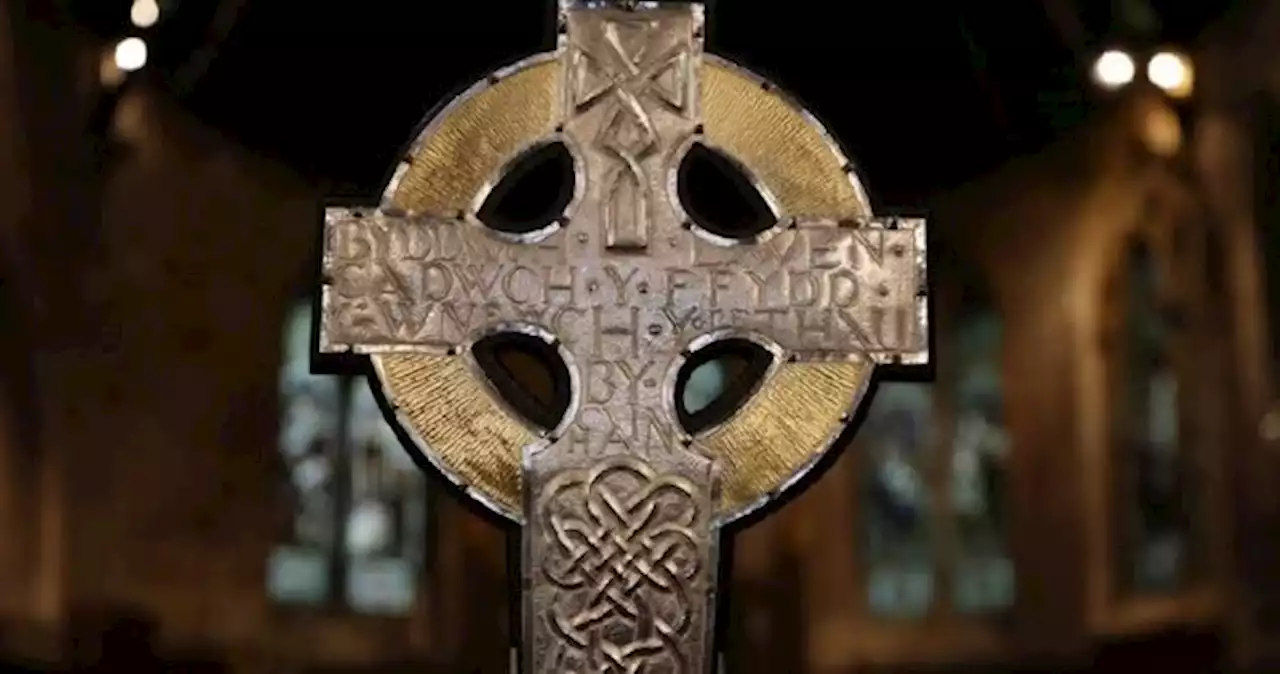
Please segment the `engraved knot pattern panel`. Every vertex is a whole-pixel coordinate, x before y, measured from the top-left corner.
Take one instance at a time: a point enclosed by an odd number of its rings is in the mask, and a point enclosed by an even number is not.
[[[698,583],[706,557],[699,525],[705,520],[698,487],[687,479],[661,475],[634,457],[618,457],[585,469],[562,472],[546,484],[540,500],[540,528],[547,548],[541,571],[546,581],[562,593],[560,600],[546,608],[543,618],[558,641],[555,671],[636,673],[651,665],[672,672],[689,672],[681,643],[689,638],[699,604],[689,596],[706,593],[705,583]]]
[[[605,245],[616,252],[643,253],[649,245],[652,211],[665,205],[654,202],[662,187],[661,162],[692,129],[696,115],[693,67],[697,64],[689,12],[631,12],[602,10],[595,12],[570,12],[567,21],[569,40],[566,63],[566,133],[590,144],[596,152],[587,162],[608,162],[588,167],[587,174],[598,178],[600,184],[588,187],[600,209],[599,218],[605,233]]]

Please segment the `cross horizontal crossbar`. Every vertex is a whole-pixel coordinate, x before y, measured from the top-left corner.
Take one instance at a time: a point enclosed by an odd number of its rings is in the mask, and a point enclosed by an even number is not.
[[[539,324],[571,347],[630,340],[643,352],[680,351],[699,334],[729,328],[761,332],[801,358],[856,352],[884,361],[921,362],[927,350],[923,277],[924,231],[921,219],[882,218],[847,221],[790,218],[748,244],[712,242],[689,230],[669,237],[664,255],[599,257],[587,233],[561,228],[535,244],[517,241],[470,218],[445,218],[330,209],[326,215],[321,349],[325,351],[444,353],[467,344],[503,322]]]

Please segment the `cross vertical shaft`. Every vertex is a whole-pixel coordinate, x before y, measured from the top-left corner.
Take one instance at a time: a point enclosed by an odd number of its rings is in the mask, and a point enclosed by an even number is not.
[[[615,297],[593,314],[611,316],[590,339],[565,343],[584,379],[581,404],[563,434],[526,453],[525,618],[529,673],[662,671],[696,673],[706,671],[710,656],[711,593],[714,586],[716,479],[713,463],[685,443],[664,398],[666,379],[680,352],[675,336],[647,333],[654,283],[627,258],[659,254],[688,256],[669,190],[673,159],[697,128],[697,66],[701,52],[701,13],[691,7],[637,10],[567,7],[564,12],[565,33],[561,44],[565,86],[562,131],[584,163],[585,192],[571,228],[600,236],[593,243],[605,278],[588,282],[612,284]]]

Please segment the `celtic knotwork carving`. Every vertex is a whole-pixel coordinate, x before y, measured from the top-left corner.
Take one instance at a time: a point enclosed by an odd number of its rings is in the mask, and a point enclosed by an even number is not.
[[[582,115],[601,105],[607,105],[603,121],[593,141],[594,146],[616,163],[603,174],[601,218],[606,230],[606,245],[611,248],[641,250],[647,248],[652,190],[642,162],[663,146],[647,101],[656,102],[661,108],[685,118],[689,113],[688,83],[690,76],[691,60],[687,44],[680,43],[654,56],[650,53],[653,46],[649,38],[655,31],[656,21],[636,19],[629,21],[607,21],[601,23],[600,46],[595,53],[579,44],[573,47],[570,58],[571,114]]]
[[[641,96],[651,96],[674,112],[685,114],[687,110],[686,80],[690,63],[687,45],[677,45],[655,58],[645,59],[650,46],[643,40],[645,31],[652,31],[656,21],[626,23],[610,21],[603,24],[603,37],[614,65],[605,64],[603,55],[594,55],[583,46],[575,46],[571,56],[574,110],[578,114],[588,111],[611,94],[638,119],[647,120],[648,115],[640,101]],[[639,39],[625,37],[638,34]]]
[[[686,478],[658,474],[643,461],[623,455],[585,469],[562,472],[546,484],[538,505],[542,528],[551,556],[543,562],[542,573],[565,597],[548,608],[547,625],[573,653],[565,653],[566,662],[593,672],[636,672],[653,659],[666,658],[675,672],[687,671],[677,640],[691,627],[693,580],[699,576],[701,557],[695,527],[700,515],[696,487]]]
[[[523,525],[522,670],[534,674],[704,674],[712,669],[719,528],[796,485],[851,417],[876,363],[927,363],[926,239],[923,220],[874,217],[847,159],[812,117],[768,83],[722,59],[705,56],[702,5],[614,0],[560,0],[558,48],[495,72],[460,96],[427,125],[388,185],[379,208],[326,208],[319,348],[329,354],[368,354],[395,419],[420,453],[479,501]],[[781,220],[761,236],[729,241],[692,225],[680,197],[681,170],[689,149],[700,145],[740,164]],[[682,425],[682,380],[699,352],[731,339],[750,341],[772,357],[755,396],[724,424],[694,432]],[[573,159],[572,198],[552,224],[517,234],[489,229],[478,216],[496,184],[519,172],[523,156],[547,143],[562,143]],[[476,355],[482,340],[505,332],[541,340],[564,366],[566,403],[558,426],[520,417]]]

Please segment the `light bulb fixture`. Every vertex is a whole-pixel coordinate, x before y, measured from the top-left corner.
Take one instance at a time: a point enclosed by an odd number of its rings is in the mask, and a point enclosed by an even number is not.
[[[114,52],[114,60],[117,67],[123,72],[135,72],[146,65],[148,56],[148,50],[146,42],[137,37],[129,37],[120,41],[116,46]]]
[[[130,14],[131,23],[136,27],[144,29],[152,26],[159,20],[161,11],[160,7],[157,0],[134,0],[131,7]]]
[[[1186,56],[1180,53],[1172,51],[1161,51],[1154,54],[1147,63],[1146,74],[1149,81],[1169,95],[1176,98],[1186,98],[1192,93],[1194,81],[1194,69],[1191,60]]]
[[[1136,65],[1131,55],[1124,51],[1114,49],[1103,52],[1095,61],[1092,70],[1093,79],[1101,87],[1108,90],[1117,90],[1131,83],[1136,75]]]

